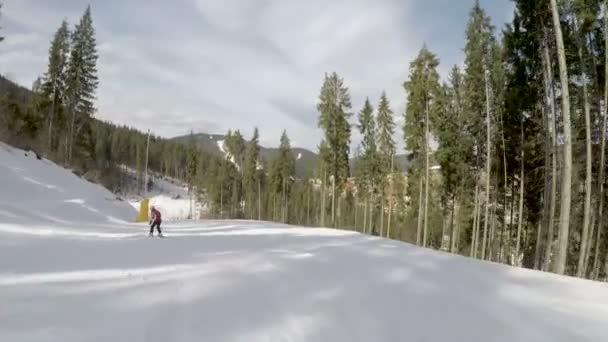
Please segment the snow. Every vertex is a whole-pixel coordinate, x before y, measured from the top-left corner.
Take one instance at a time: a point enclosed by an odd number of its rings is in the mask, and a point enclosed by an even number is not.
[[[48,222],[60,224],[67,222],[98,222],[133,221],[137,214],[127,202],[123,201],[100,185],[89,182],[60,167],[46,159],[38,160],[33,153],[29,153],[0,143],[0,222]]]
[[[235,157],[228,151],[225,150],[224,145],[225,141],[223,140],[219,140],[216,142],[218,147],[224,156],[225,159],[230,161],[233,165],[234,164],[238,171],[240,171],[240,167],[236,161]]]
[[[300,160],[302,157],[302,153],[298,153],[297,158],[295,159]]]
[[[165,195],[149,196],[149,205],[152,205],[158,208],[161,213],[163,218],[165,221],[186,220],[191,216],[191,205],[193,214],[196,206],[200,204],[196,202],[191,203],[189,197],[176,199]],[[130,201],[130,203],[138,212],[141,203],[138,201]]]
[[[130,205],[138,212],[142,201],[141,200],[145,197],[149,198],[150,204],[156,206],[161,212],[164,220],[185,220],[205,209],[203,204],[194,196],[191,201],[188,191],[188,186],[179,180],[168,177],[160,177],[156,175],[150,175],[153,180],[151,189],[147,193],[143,193],[140,189],[128,195]],[[137,173],[135,170],[126,166],[122,166],[123,170],[135,177]]]
[[[264,222],[232,221],[168,222],[162,226],[167,239],[147,238],[147,225],[128,222],[135,212],[127,203],[105,200],[112,195],[102,188],[85,181],[47,161],[40,161],[17,150],[7,151],[0,149],[0,341],[365,341],[605,341],[608,324],[608,286],[604,284],[489,263],[420,248],[407,244],[340,230],[304,228]]]

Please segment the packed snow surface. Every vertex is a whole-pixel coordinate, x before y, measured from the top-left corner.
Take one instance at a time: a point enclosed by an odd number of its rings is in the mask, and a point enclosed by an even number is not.
[[[133,211],[128,204],[108,201],[109,193],[47,162],[0,150],[1,183],[0,204],[0,341],[402,341],[606,341],[608,330],[608,285],[493,264],[419,248],[407,244],[338,230],[304,228],[261,222],[233,221],[172,222],[163,226],[166,239],[147,238],[147,226],[127,222]]]

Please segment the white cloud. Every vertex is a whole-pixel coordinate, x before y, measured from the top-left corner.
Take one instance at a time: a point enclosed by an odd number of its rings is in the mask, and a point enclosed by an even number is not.
[[[399,122],[405,106],[405,96],[402,85],[407,76],[409,64],[424,42],[438,36],[433,22],[420,22],[421,0],[312,0],[308,1],[272,0],[178,0],[174,1],[116,0],[93,0],[92,7],[99,45],[99,67],[100,85],[98,96],[99,117],[145,129],[149,128],[164,136],[187,134],[190,130],[217,133],[239,128],[248,136],[254,125],[259,126],[263,143],[277,145],[282,129],[287,129],[294,145],[316,149],[321,134],[317,127],[316,104],[324,73],[334,71],[344,78],[353,98],[353,114],[358,112],[366,96],[376,105],[382,91],[386,90]],[[66,16],[73,25],[86,6],[74,0],[57,0],[51,5],[44,1],[24,0],[5,4],[7,22],[2,18],[8,40],[0,46],[0,72],[14,72],[17,80],[27,86],[45,70],[48,45],[54,31]],[[446,44],[462,41],[466,13],[462,16],[444,37]],[[451,20],[451,12],[438,7],[440,20]],[[425,0],[455,6],[453,0]],[[441,48],[443,40],[431,43]],[[358,143],[358,135],[354,133],[353,144]],[[457,48],[453,56],[461,56]]]

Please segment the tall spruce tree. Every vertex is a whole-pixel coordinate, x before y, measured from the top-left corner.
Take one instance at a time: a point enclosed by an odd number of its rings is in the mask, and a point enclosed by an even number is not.
[[[44,74],[42,86],[42,93],[45,98],[50,104],[47,118],[48,124],[48,149],[53,152],[55,143],[53,128],[54,122],[63,113],[66,97],[66,74],[70,49],[70,34],[67,21],[64,20],[54,36],[49,50],[48,65],[47,72]]]
[[[319,101],[317,108],[320,113],[319,120],[319,126],[324,132],[324,140],[327,144],[326,157],[327,172],[330,177],[332,188],[332,202],[331,209],[332,227],[336,225],[335,215],[336,209],[336,197],[349,175],[349,163],[350,141],[351,130],[349,122],[351,106],[351,99],[348,90],[343,80],[334,72],[326,76],[319,97]]]
[[[367,98],[363,107],[359,114],[359,122],[358,127],[362,136],[361,149],[361,153],[358,164],[359,172],[358,177],[362,180],[358,182],[360,186],[360,191],[365,194],[365,202],[364,227],[368,228],[366,232],[372,233],[373,228],[371,224],[373,215],[372,209],[375,205],[375,199],[378,188],[381,175],[380,172],[380,161],[377,148],[377,130],[373,112],[375,111]]]
[[[460,217],[457,213],[458,208],[465,205],[465,188],[469,187],[471,179],[468,165],[472,148],[472,140],[466,131],[466,124],[464,120],[463,103],[463,75],[458,67],[454,65],[449,76],[449,83],[445,88],[445,106],[436,118],[434,133],[438,142],[437,159],[441,168],[442,180],[442,190],[445,201],[450,203],[450,251],[456,254],[458,246],[457,242],[460,240]],[[462,202],[458,203],[461,198]]]
[[[247,146],[246,161],[244,169],[244,184],[247,198],[246,199],[248,215],[251,219],[255,217],[260,218],[261,214],[260,202],[259,189],[259,173],[258,171],[260,163],[259,158],[260,151],[259,140],[259,132],[257,127],[255,127],[253,135]],[[253,204],[257,202],[257,206]]]
[[[404,133],[406,149],[412,152],[414,160],[413,170],[419,181],[418,209],[417,207],[418,219],[416,241],[418,245],[426,246],[428,235],[428,199],[430,179],[429,167],[429,157],[430,151],[429,144],[430,118],[436,116],[436,112],[441,109],[438,99],[440,93],[439,76],[437,70],[439,62],[436,56],[423,46],[416,59],[410,65],[410,72],[409,79],[405,82],[404,87],[407,94]],[[412,182],[414,177],[410,177],[410,183]],[[423,188],[424,190],[424,201],[423,198]],[[410,188],[414,188],[413,184]]]
[[[388,214],[386,235],[390,234],[392,214],[394,189],[392,180],[394,169],[394,161],[396,150],[396,144],[394,139],[395,125],[392,111],[385,92],[383,92],[380,99],[377,116],[378,136],[378,147],[380,155],[381,166],[380,166],[382,178],[381,191],[382,204],[381,214],[384,218],[384,205],[388,204]],[[383,221],[381,218],[381,235],[383,231]],[[388,196],[388,203],[385,202]]]
[[[94,103],[96,97],[95,93],[98,85],[97,68],[98,57],[90,4],[72,33],[72,46],[67,70],[66,89],[66,99],[68,111],[71,116],[68,139],[67,150],[67,163],[71,163],[75,141],[81,138],[80,134],[86,132],[86,127],[89,123],[89,120],[95,112]]]
[[[288,207],[289,209],[289,199],[294,181],[295,181],[295,159],[293,155],[289,138],[286,131],[283,131],[280,141],[279,151],[277,159],[277,166],[280,179],[282,211],[282,222],[286,224],[289,216]]]
[[[494,29],[490,22],[490,18],[480,6],[478,0],[476,1],[471,11],[466,32],[464,87],[464,102],[466,117],[464,118],[474,140],[474,151],[475,155],[473,167],[476,171],[478,178],[482,176],[482,167],[481,162],[485,160],[486,166],[485,199],[483,203],[480,199],[476,202],[485,205],[484,225],[483,236],[484,246],[487,239],[487,231],[489,222],[490,190],[489,186],[491,161],[489,159],[491,147],[487,142],[491,136],[491,131],[489,96],[490,73],[492,58],[492,49],[495,45]],[[472,254],[476,257],[478,240],[477,235],[473,238]],[[482,251],[482,258],[485,258],[485,247]],[[474,235],[480,232],[474,230]],[[477,190],[475,197],[479,196]],[[478,205],[479,211],[482,205]],[[478,226],[480,220],[476,220]]]

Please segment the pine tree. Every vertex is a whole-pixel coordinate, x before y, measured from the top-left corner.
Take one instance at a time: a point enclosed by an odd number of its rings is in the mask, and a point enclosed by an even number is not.
[[[367,98],[363,107],[359,114],[359,130],[362,136],[361,149],[361,154],[358,165],[359,169],[359,178],[362,180],[358,182],[362,194],[366,194],[365,199],[365,222],[364,226],[368,227],[368,231],[372,234],[373,230],[371,223],[372,221],[372,210],[367,208],[374,208],[375,196],[378,191],[380,176],[380,162],[377,147],[377,131],[373,113],[375,111]]]
[[[187,149],[186,162],[186,182],[188,186],[188,193],[190,196],[190,205],[189,218],[193,218],[193,197],[196,190],[196,183],[197,179],[199,162],[199,151],[194,139],[192,132],[191,135],[189,145]]]
[[[68,63],[70,45],[70,34],[67,21],[63,20],[62,24],[55,34],[49,50],[49,54],[48,69],[43,78],[42,91],[43,95],[50,104],[50,109],[48,115],[48,149],[54,151],[54,142],[53,125],[56,118],[60,115],[65,104],[66,94],[66,70]]]
[[[394,176],[394,161],[396,150],[394,137],[395,129],[395,125],[393,117],[393,112],[390,108],[390,104],[384,91],[381,96],[377,114],[378,128],[378,148],[380,153],[382,185],[381,187],[382,203],[381,217],[384,217],[384,205],[388,186],[388,216],[386,236],[390,235],[391,225],[391,220],[393,204],[393,195],[394,189],[392,179]],[[381,235],[384,228],[381,225]]]
[[[260,163],[259,158],[260,151],[259,140],[259,132],[257,127],[255,127],[253,135],[247,146],[246,161],[244,169],[244,184],[247,195],[247,202],[248,214],[250,218],[254,218],[256,211],[258,219],[260,218],[260,203],[258,191],[259,186],[258,171]],[[257,201],[257,206],[253,204]]]
[[[404,131],[406,149],[412,152],[414,160],[414,165],[420,184],[419,189],[418,222],[416,240],[418,245],[426,246],[428,234],[428,199],[430,178],[429,173],[429,156],[430,152],[429,143],[429,134],[430,118],[436,116],[436,112],[441,109],[440,104],[437,100],[440,95],[439,75],[436,69],[439,64],[438,58],[425,47],[423,47],[416,58],[410,65],[410,72],[409,79],[404,85],[407,95],[407,102]],[[422,201],[424,184],[424,201]],[[424,171],[424,177],[420,174]]]
[[[489,219],[490,179],[491,168],[490,151],[493,146],[489,146],[488,141],[491,136],[490,97],[490,74],[493,48],[495,45],[493,33],[494,29],[490,22],[490,18],[480,6],[477,0],[471,11],[466,33],[464,88],[464,102],[466,117],[464,118],[474,140],[474,150],[476,155],[474,167],[477,171],[477,176],[481,176],[481,161],[486,161],[485,208],[482,253],[482,258],[486,258],[485,249]],[[471,249],[477,250],[476,243]],[[476,237],[472,240],[477,243],[478,239]],[[485,160],[481,158],[485,154]]]
[[[88,123],[95,111],[94,104],[96,90],[98,85],[97,68],[96,64],[98,59],[95,35],[90,6],[88,6],[79,23],[72,34],[71,52],[67,69],[66,91],[66,95],[68,111],[71,116],[67,148],[67,162],[71,164],[74,144],[80,133],[86,131],[85,127]]]
[[[468,163],[472,149],[472,138],[467,134],[463,108],[463,76],[458,67],[454,65],[449,76],[449,85],[445,86],[445,102],[444,109],[439,112],[436,118],[434,133],[439,143],[437,157],[441,169],[442,179],[442,190],[445,201],[451,203],[450,212],[450,251],[453,253],[457,252],[457,245],[460,235],[459,223],[461,219],[456,212],[459,206],[464,204],[465,188],[469,187],[471,180]],[[463,202],[457,204],[462,197]]]
[[[279,151],[277,159],[277,164],[280,181],[282,200],[282,222],[286,224],[289,216],[288,207],[289,209],[289,202],[288,202],[292,187],[292,185],[295,180],[295,159],[292,152],[289,138],[288,137],[286,131],[283,131],[280,141]]]
[[[327,172],[332,182],[332,203],[331,207],[332,219],[332,224],[335,228],[336,197],[349,175],[350,126],[349,122],[351,105],[351,100],[348,92],[348,88],[344,86],[343,81],[335,72],[329,75],[325,74],[325,79],[320,94],[317,108],[320,113],[319,120],[319,126],[324,132],[324,140],[327,145],[326,162]]]

